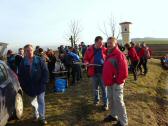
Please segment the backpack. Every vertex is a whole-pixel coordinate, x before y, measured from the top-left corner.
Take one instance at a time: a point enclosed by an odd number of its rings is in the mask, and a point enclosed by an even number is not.
[[[145,57],[148,59],[152,58],[151,57],[150,51],[148,47],[146,47],[145,50]]]

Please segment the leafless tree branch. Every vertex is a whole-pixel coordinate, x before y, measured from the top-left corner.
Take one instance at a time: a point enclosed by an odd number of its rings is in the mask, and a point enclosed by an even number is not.
[[[101,27],[99,28],[102,33],[108,38],[109,36],[116,37],[118,40],[120,33],[120,28],[116,26],[118,25],[116,23],[114,17],[111,16],[107,22],[104,22],[103,26],[103,30]]]
[[[71,42],[71,46],[74,46],[80,39],[80,34],[82,30],[80,26],[78,21],[73,20],[73,22],[72,20],[69,26],[69,33],[65,36],[68,36],[65,38],[69,38],[67,39]]]

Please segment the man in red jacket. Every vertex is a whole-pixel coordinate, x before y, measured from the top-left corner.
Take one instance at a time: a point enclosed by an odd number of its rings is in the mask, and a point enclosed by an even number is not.
[[[132,47],[131,45],[127,43],[128,44],[125,44],[126,49],[128,50],[128,58],[130,59],[131,63],[131,70],[133,73],[135,82],[137,79],[137,68],[139,61],[139,56],[138,56],[136,51],[133,45]]]
[[[104,64],[103,71],[103,79],[106,87],[107,85],[108,87],[109,99],[111,100],[112,112],[111,114],[104,119],[105,122],[116,121],[118,121],[116,125],[117,126],[124,126],[128,125],[128,121],[127,116],[125,104],[123,98],[123,92],[125,80],[127,79],[128,75],[128,66],[127,61],[125,56],[119,49],[117,45],[117,41],[114,37],[110,37],[107,41],[108,51],[108,55]]]
[[[149,58],[150,60],[151,54],[151,49],[150,51],[149,46],[148,48],[144,42],[142,43],[141,44],[141,49],[139,53],[140,61],[139,65],[138,66],[139,69],[142,75],[142,70],[141,66],[143,66],[144,71],[144,75],[146,75],[148,71],[147,63]]]
[[[103,110],[108,110],[108,102],[107,91],[107,87],[104,86],[104,83],[102,79],[102,73],[103,65],[107,54],[107,50],[103,45],[103,41],[102,43],[103,38],[101,36],[97,36],[95,39],[95,44],[91,45],[86,51],[84,57],[84,62],[86,65],[89,64],[94,64],[96,65],[88,66],[88,75],[91,77],[93,85],[94,97],[94,104],[97,105],[99,104],[100,97],[99,96],[99,87],[101,88],[102,92],[102,96],[104,105],[103,106]]]

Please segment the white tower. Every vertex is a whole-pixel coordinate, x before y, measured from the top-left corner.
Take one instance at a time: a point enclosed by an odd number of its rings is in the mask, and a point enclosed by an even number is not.
[[[133,24],[130,22],[124,22],[120,23],[121,28],[122,40],[123,43],[129,43],[130,41],[130,24]]]

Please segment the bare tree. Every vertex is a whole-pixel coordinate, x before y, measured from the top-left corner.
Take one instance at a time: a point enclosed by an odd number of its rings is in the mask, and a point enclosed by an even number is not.
[[[72,20],[69,26],[69,32],[66,36],[67,39],[68,37],[68,39],[71,43],[71,45],[73,48],[78,41],[79,41],[80,37],[80,35],[81,31],[82,31],[78,21],[73,20],[73,22]]]
[[[108,21],[103,23],[103,28],[101,27],[99,27],[100,30],[107,38],[111,36],[117,38],[118,39],[120,35],[120,29],[119,25],[117,26],[116,22],[114,18],[114,17],[111,16]]]

